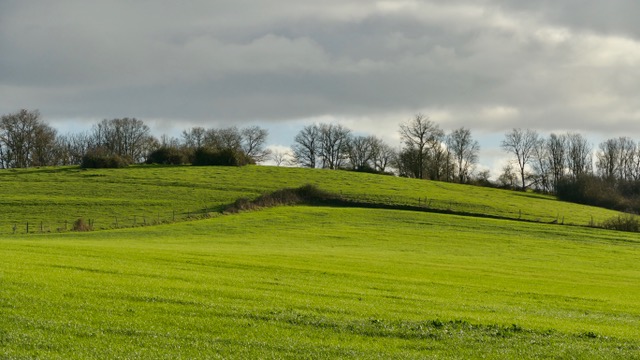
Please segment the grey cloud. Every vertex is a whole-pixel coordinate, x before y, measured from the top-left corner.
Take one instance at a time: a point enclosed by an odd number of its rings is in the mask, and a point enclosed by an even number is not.
[[[374,2],[366,0],[311,2],[290,0],[265,2],[221,1],[160,2],[0,1],[0,113],[9,113],[21,107],[39,108],[44,116],[59,119],[128,116],[190,122],[282,122],[327,116],[357,122],[360,118],[367,127],[388,131],[388,125],[373,126],[420,111],[433,113],[434,121],[442,121],[448,126],[465,126],[482,131],[500,132],[512,127],[531,127],[546,131],[569,128],[610,134],[622,127],[638,131],[640,86],[638,25],[630,18],[640,10],[634,1],[519,1],[483,0]]]
[[[535,15],[555,25],[565,26],[580,30],[591,31],[599,33],[623,35],[636,38],[640,36],[640,26],[638,26],[637,16],[640,12],[640,3],[632,0],[609,0],[605,1],[591,0],[565,0],[561,1],[551,0],[525,1],[495,0],[494,3],[508,10],[513,10]]]

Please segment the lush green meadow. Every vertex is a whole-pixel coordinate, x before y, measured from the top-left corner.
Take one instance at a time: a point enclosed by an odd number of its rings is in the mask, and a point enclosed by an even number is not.
[[[298,206],[277,208],[175,224],[95,232],[4,236],[0,242],[0,358],[399,358],[640,358],[640,239],[638,235],[586,228],[405,211]]]
[[[0,234],[25,233],[29,223],[29,232],[58,232],[69,228],[78,217],[93,221],[95,229],[107,229],[173,222],[217,213],[226,205],[241,197],[255,198],[265,193],[286,187],[297,187],[310,183],[351,200],[368,203],[419,207],[457,212],[545,222],[586,225],[592,222],[598,223],[617,215],[613,211],[561,202],[547,196],[454,184],[339,171],[253,166],[243,167],[138,166],[116,170],[83,170],[72,167],[0,171]]]

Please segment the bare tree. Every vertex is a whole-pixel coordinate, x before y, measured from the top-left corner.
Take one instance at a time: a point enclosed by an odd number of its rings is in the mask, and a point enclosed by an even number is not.
[[[140,162],[144,160],[149,150],[149,144],[151,136],[149,127],[143,121],[133,118],[122,118],[120,119],[104,120],[94,126],[92,134],[92,140],[94,147],[100,148],[107,153],[124,157],[128,157],[135,162]]]
[[[534,151],[538,141],[538,133],[533,130],[528,129],[524,130],[520,129],[514,129],[505,135],[505,139],[502,141],[501,146],[505,151],[514,155],[518,165],[521,182],[521,190],[525,191],[527,187],[526,180],[527,179],[526,168],[530,163],[534,156]]]
[[[34,140],[32,148],[31,161],[30,166],[41,166],[56,165],[58,161],[59,152],[56,146],[57,144],[57,131],[46,124],[41,124],[36,127],[33,134]]]
[[[598,174],[602,177],[606,179],[612,180],[616,179],[621,180],[633,180],[635,176],[634,173],[634,167],[636,162],[637,148],[636,143],[631,139],[627,137],[620,137],[606,140],[599,145],[599,149],[596,154],[597,159],[596,164]]]
[[[78,133],[69,133],[65,135],[61,135],[57,137],[57,143],[58,151],[60,151],[59,165],[80,165],[83,157],[93,146],[92,141],[92,136],[87,132],[80,132]]]
[[[375,170],[375,166],[373,162],[379,150],[378,139],[373,136],[358,136],[352,138],[349,143],[349,148],[348,152],[349,156],[349,161],[353,169],[358,171],[367,170]]]
[[[570,174],[574,179],[586,174],[591,173],[592,169],[592,147],[584,136],[578,133],[568,133],[567,136],[568,145],[567,156],[567,167],[569,168]]]
[[[596,155],[597,158],[596,163],[597,171],[600,176],[606,179],[614,179],[617,172],[618,159],[619,155],[618,143],[617,143],[616,139],[609,139],[599,144],[599,149]]]
[[[463,183],[468,182],[470,178],[474,168],[478,161],[478,153],[480,149],[479,143],[473,139],[470,130],[463,127],[452,131],[447,137],[446,141],[448,150],[451,152],[455,166],[455,175],[458,182]]]
[[[320,124],[319,129],[321,142],[320,149],[320,153],[322,160],[322,168],[337,169],[341,168],[348,157],[349,144],[351,131],[345,127],[339,124]]]
[[[512,164],[508,164],[503,167],[502,172],[498,179],[499,184],[503,187],[510,189],[515,189],[518,178],[518,175],[514,171]]]
[[[188,149],[193,150],[204,147],[205,145],[205,138],[206,130],[201,127],[194,127],[187,130],[182,131],[182,140],[184,147]]]
[[[433,155],[429,153],[435,151],[441,146],[441,142],[444,135],[443,131],[427,117],[422,114],[417,114],[414,118],[404,123],[400,124],[400,134],[404,147],[401,156],[398,158],[407,162],[400,167],[404,168],[406,174],[412,174],[416,177],[422,179],[426,178],[426,167],[428,158]]]
[[[473,181],[477,184],[481,186],[491,186],[492,184],[491,179],[490,181],[491,174],[490,170],[487,169],[479,171],[476,175]]]
[[[204,136],[204,147],[214,151],[219,150],[232,150],[237,151],[242,150],[242,135],[237,127],[228,127],[230,128],[214,129],[207,129]]]
[[[55,144],[56,138],[56,130],[41,121],[39,112],[22,109],[16,113],[5,115],[0,118],[0,166],[3,168],[23,168],[33,166],[49,165],[53,162],[51,150]]]
[[[565,174],[566,164],[567,163],[566,158],[568,151],[567,149],[568,145],[568,140],[566,135],[557,135],[552,133],[546,142],[548,161],[551,174],[551,185],[554,191],[556,190],[559,183]]]
[[[218,137],[221,149],[242,150],[242,135],[237,127],[233,126],[233,127],[224,128],[218,130]]]
[[[532,167],[534,172],[531,177],[537,189],[545,192],[549,192],[551,186],[550,182],[551,174],[551,164],[549,160],[549,150],[547,141],[545,139],[539,138],[534,146],[533,151]]]
[[[627,137],[618,137],[619,148],[620,152],[618,162],[618,178],[622,180],[631,180],[633,177],[632,172],[632,166],[636,152],[636,143],[631,138]]]
[[[425,171],[422,175],[426,174],[426,178],[431,180],[446,181],[450,181],[453,174],[455,166],[452,161],[452,157],[450,152],[442,142],[438,142],[432,146],[426,157],[425,166]]]
[[[629,174],[630,180],[635,181],[640,181],[640,143],[636,143],[636,150],[634,154],[633,153],[632,158],[629,162]]]
[[[390,164],[396,159],[397,155],[396,150],[387,144],[382,141],[379,139],[375,144],[375,148],[373,162],[375,170],[379,172],[385,172]]]
[[[268,131],[257,126],[252,126],[241,129],[242,143],[242,149],[246,155],[253,159],[256,163],[264,161],[268,158],[271,152],[265,146],[268,135]]]
[[[422,169],[422,165],[419,159],[420,155],[418,150],[409,148],[403,148],[398,153],[394,164],[398,171],[398,175],[402,177],[419,178],[423,175]]]
[[[270,156],[271,158],[278,167],[281,166],[288,164],[291,162],[291,156],[290,152],[286,151],[285,151],[276,150],[271,152]]]
[[[181,140],[178,138],[165,134],[161,135],[158,141],[157,148],[173,148],[178,149],[182,146],[184,146],[189,149],[191,148],[190,146],[182,145]],[[184,138],[184,134],[185,132],[183,130],[183,140]]]
[[[295,142],[292,147],[294,160],[300,165],[305,167],[314,168],[317,166],[317,161],[320,155],[321,147],[321,134],[318,125],[307,125],[297,134],[294,140]]]

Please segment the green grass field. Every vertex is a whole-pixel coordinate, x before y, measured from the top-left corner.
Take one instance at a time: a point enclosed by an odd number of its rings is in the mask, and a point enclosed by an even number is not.
[[[29,223],[29,232],[55,232],[69,228],[77,218],[92,219],[97,229],[108,229],[178,221],[191,217],[200,217],[204,213],[214,214],[240,197],[255,198],[265,193],[288,187],[298,187],[309,183],[352,200],[371,203],[418,206],[434,209],[544,222],[558,221],[567,224],[586,225],[592,222],[599,223],[618,214],[613,211],[561,202],[549,196],[492,189],[448,183],[339,171],[254,166],[242,167],[138,166],[124,169],[110,170],[81,170],[77,168],[53,168],[0,171],[0,234],[22,233]]]
[[[289,206],[161,225],[79,233],[72,232],[0,236],[0,359],[168,358],[546,358],[627,359],[640,358],[640,235],[592,228],[409,211],[299,206]],[[252,167],[237,169],[140,167],[122,170],[79,171],[75,169],[20,171],[0,174],[0,189],[9,195],[11,185],[16,191],[13,206],[7,201],[2,206],[18,212],[30,194],[46,219],[89,203],[88,195],[100,199],[90,208],[99,213],[133,210],[142,202],[163,206],[207,198],[211,207],[227,204],[237,195],[253,197],[272,190],[310,183],[353,199],[386,199],[389,203],[408,204],[419,194],[463,204],[479,204],[490,210],[504,203],[556,218],[556,211],[579,223],[587,216],[609,216],[612,212],[559,202],[544,196],[343,172]],[[58,203],[47,204],[48,191],[24,190],[19,179],[32,190],[48,183]],[[108,189],[126,189],[114,195]],[[77,189],[74,200],[68,189]],[[180,186],[187,189],[178,197]]]

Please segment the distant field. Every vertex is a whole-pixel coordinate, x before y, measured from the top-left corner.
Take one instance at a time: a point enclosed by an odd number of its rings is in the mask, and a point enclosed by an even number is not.
[[[0,358],[168,358],[483,358],[640,358],[640,272],[638,235],[593,229],[404,211],[298,207],[283,207],[204,220],[151,227],[97,232],[10,236],[0,240]]]
[[[613,211],[561,202],[547,196],[446,183],[340,171],[255,166],[239,167],[137,166],[124,169],[110,170],[81,170],[77,168],[53,168],[0,171],[0,234],[25,233],[29,224],[29,232],[55,232],[70,228],[73,221],[81,217],[94,222],[96,230],[171,222],[218,212],[224,206],[241,197],[254,198],[262,194],[286,187],[297,187],[309,183],[347,198],[361,202],[417,206],[435,209],[546,222],[586,225],[593,221],[598,223],[617,214]]]

